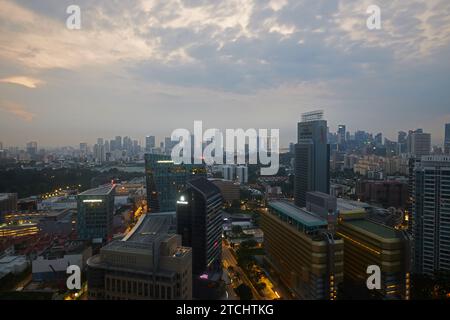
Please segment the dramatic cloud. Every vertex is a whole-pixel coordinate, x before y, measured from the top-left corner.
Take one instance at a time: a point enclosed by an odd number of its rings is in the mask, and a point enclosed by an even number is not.
[[[74,2],[81,7],[82,30],[66,29],[66,7],[75,3],[68,0],[0,0],[0,83],[0,97],[38,109],[40,121],[33,121],[33,128],[25,128],[22,134],[46,140],[58,129],[61,144],[87,139],[93,142],[97,135],[133,134],[139,138],[151,133],[164,135],[196,118],[217,126],[230,127],[238,124],[247,127],[262,125],[280,127],[284,145],[295,139],[295,123],[302,112],[317,108],[324,109],[332,130],[340,123],[345,123],[351,130],[364,129],[385,133],[394,140],[397,130],[406,130],[421,126],[433,134],[434,142],[439,143],[442,136],[443,115],[447,114],[450,97],[450,2],[446,0],[380,0],[382,30],[370,30],[366,27],[367,7],[374,3],[369,0],[140,0],[119,1],[101,0],[78,0]],[[13,83],[35,89],[24,91],[4,83]],[[73,120],[70,125],[62,125],[69,115]],[[92,136],[79,136],[89,131]]]

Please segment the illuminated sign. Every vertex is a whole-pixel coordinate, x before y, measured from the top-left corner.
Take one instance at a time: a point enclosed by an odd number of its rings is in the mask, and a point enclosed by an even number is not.
[[[100,199],[87,199],[82,201],[84,202],[82,203],[100,203],[104,201]]]
[[[177,201],[177,204],[180,204],[187,205],[188,203],[183,195],[182,197],[181,195],[180,200]]]

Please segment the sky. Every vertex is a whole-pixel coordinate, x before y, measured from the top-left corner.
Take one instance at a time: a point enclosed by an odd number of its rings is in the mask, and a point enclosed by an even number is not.
[[[143,141],[146,135],[168,136],[177,128],[193,129],[193,120],[202,120],[204,128],[253,128],[280,129],[281,146],[296,139],[296,125],[302,113],[319,109],[324,110],[331,132],[344,123],[350,131],[363,130],[375,133],[381,132],[394,141],[398,131],[420,128],[431,133],[433,144],[442,144],[445,123],[450,121],[450,0],[233,0],[210,1],[198,0],[0,0],[0,141],[5,146],[17,145],[24,146],[27,141],[38,141],[39,146],[77,145],[81,142],[95,143],[98,137],[111,138],[117,135],[128,136]],[[66,27],[68,5],[78,5],[81,10],[81,30],[71,30]],[[366,24],[369,14],[366,9],[373,3],[381,8],[381,30],[369,30]]]

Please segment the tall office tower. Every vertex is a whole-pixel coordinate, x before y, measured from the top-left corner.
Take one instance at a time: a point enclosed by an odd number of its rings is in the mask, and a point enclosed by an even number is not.
[[[223,179],[226,180],[233,181],[235,176],[235,171],[236,167],[233,165],[223,165],[222,167]]]
[[[410,299],[410,275],[412,270],[411,257],[411,247],[412,243],[411,236],[407,233],[371,220],[368,214],[370,206],[360,202],[344,200],[340,198],[336,200],[339,213],[337,235],[344,239],[344,300],[354,292],[345,292],[345,288],[353,288],[367,289],[367,270],[370,265],[380,266],[381,276],[381,288],[373,291],[375,297],[385,299]],[[363,299],[369,297],[359,297]]]
[[[192,248],[183,247],[181,243],[181,236],[174,233],[175,213],[162,213],[160,214],[143,215],[137,224],[122,241],[114,241],[101,248],[100,253],[90,258],[87,262],[87,278],[89,290],[88,295],[89,300],[192,300]]]
[[[398,152],[399,154],[408,152],[407,151],[407,133],[403,131],[399,131],[398,134],[398,140],[397,138],[398,146]]]
[[[248,167],[243,165],[241,165],[236,167],[236,181],[240,183],[242,185],[244,185],[248,183]]]
[[[413,217],[413,229],[415,256],[414,254],[416,272],[428,274],[432,274],[434,271],[443,270],[450,271],[450,174],[450,156],[423,156],[421,160],[415,167],[414,172],[412,213]]]
[[[78,238],[82,240],[103,239],[107,239],[111,237],[113,232],[114,200],[114,195],[115,185],[108,185],[89,190],[79,194],[77,198],[77,232]]]
[[[176,164],[172,161],[170,156],[154,154],[145,154],[145,167],[147,198],[147,203],[149,212],[156,212],[175,211],[177,198],[179,193],[184,190],[188,181],[194,178],[206,176],[206,169],[204,165],[186,164]]]
[[[327,127],[327,120],[322,120],[323,112],[313,112],[302,115],[302,122],[298,123],[298,142],[295,147],[295,161],[294,196],[296,205],[302,207],[306,206],[306,193],[310,191],[319,191],[325,193],[329,193],[330,179],[329,173],[330,165],[330,147],[327,141],[326,133]]]
[[[340,125],[338,126],[337,137],[337,143],[340,144],[344,144],[346,141],[346,126],[344,125]]]
[[[33,157],[37,155],[37,142],[33,142],[35,141],[27,143],[26,148],[27,153],[32,157]]]
[[[182,242],[183,246],[192,247],[193,263],[192,271],[193,277],[194,297],[200,298],[208,296],[207,281],[201,281],[204,280],[217,281],[221,279],[222,271],[221,261],[222,257],[222,213],[221,209],[223,200],[219,188],[211,182],[205,178],[198,178],[187,183],[186,190],[181,193],[177,202],[177,234],[182,235]]]
[[[445,131],[444,148],[444,152],[446,155],[450,155],[450,123],[447,123],[445,126]]]
[[[116,136],[115,139],[115,150],[121,150],[123,149],[122,142],[122,137],[120,136]]]
[[[179,196],[177,202],[177,233],[182,235],[183,246],[193,247],[193,274],[198,275],[209,273],[210,270],[215,271],[220,269],[221,254],[222,218],[222,214],[221,209],[223,200],[219,188],[207,179],[203,177],[192,180],[188,182],[186,188]]]
[[[431,134],[420,132],[413,132],[410,136],[410,153],[415,156],[418,157],[429,155],[431,151]]]
[[[145,152],[152,152],[152,151],[156,146],[155,136],[147,136],[145,140]]]
[[[268,202],[268,211],[261,214],[261,224],[264,235],[264,244],[266,253],[264,260],[273,276],[281,280],[285,286],[289,288],[297,299],[308,300],[336,299],[338,285],[343,281],[343,240],[335,237],[329,230],[328,221],[320,216],[307,211],[285,200]]]

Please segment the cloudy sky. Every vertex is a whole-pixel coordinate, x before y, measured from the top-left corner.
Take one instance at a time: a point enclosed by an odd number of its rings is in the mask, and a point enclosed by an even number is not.
[[[75,145],[82,141],[93,143],[97,137],[128,136],[141,140],[147,135],[167,136],[176,128],[192,129],[194,120],[203,120],[205,128],[280,128],[282,146],[296,139],[296,123],[303,112],[322,108],[333,132],[341,122],[352,131],[360,129],[382,133],[395,140],[397,131],[420,128],[432,133],[434,143],[442,143],[444,122],[450,122],[450,1],[446,0],[210,0],[0,0],[0,140],[5,145],[23,145],[28,141],[37,140],[41,146]],[[367,9],[373,3],[381,8],[382,30],[370,30],[366,27]],[[67,7],[76,3],[81,9],[81,30],[66,29]]]

